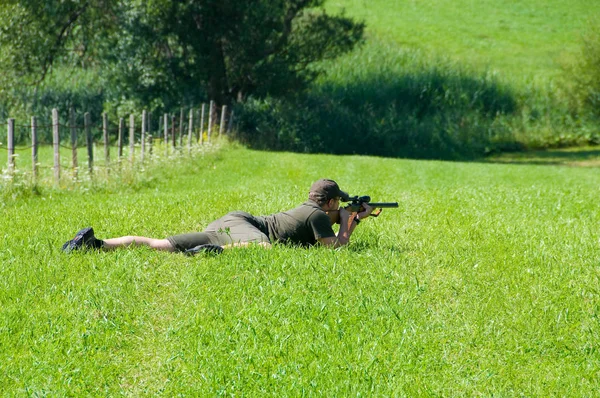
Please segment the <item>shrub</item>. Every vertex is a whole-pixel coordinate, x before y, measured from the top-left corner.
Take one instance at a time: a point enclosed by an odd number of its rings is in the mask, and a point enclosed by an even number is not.
[[[580,111],[594,115],[596,117],[600,117],[600,18],[590,20],[589,27],[582,37],[582,50],[577,62],[570,72],[573,81],[572,88],[576,104]]]

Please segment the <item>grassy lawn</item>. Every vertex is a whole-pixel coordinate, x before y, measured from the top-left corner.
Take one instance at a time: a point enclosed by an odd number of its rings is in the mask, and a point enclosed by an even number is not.
[[[96,147],[95,177],[88,176],[86,150],[79,149],[79,182],[73,181],[69,148],[61,149],[62,189],[53,189],[52,154],[47,147],[40,150],[41,185],[30,189],[31,152],[22,147],[17,158],[18,171],[12,184],[4,173],[0,186],[0,389],[5,396],[492,396],[595,396],[600,389],[600,212],[598,207],[600,152],[597,147],[495,155],[476,162],[451,162],[256,151],[225,143],[221,148],[206,147],[193,157],[163,158],[162,148],[156,147],[158,162],[132,167],[126,162],[107,173],[101,147]],[[328,0],[326,7],[367,21],[368,46],[333,63],[325,83],[368,81],[369,74],[389,78],[365,91],[378,99],[402,86],[388,83],[407,74],[406,85],[418,88],[429,82],[428,65],[486,70],[525,93],[529,84],[551,87],[564,65],[576,58],[586,21],[600,12],[599,1],[471,1]],[[334,178],[352,194],[368,194],[376,201],[398,201],[401,205],[359,225],[348,247],[337,250],[287,247],[232,249],[219,256],[188,257],[144,249],[63,254],[59,247],[82,227],[93,226],[99,238],[132,235],[161,237],[199,230],[228,211],[245,210],[260,216],[288,209],[304,201],[311,182],[322,177]],[[7,150],[1,146],[0,163],[5,170]],[[353,95],[362,101],[372,98],[357,91]]]
[[[177,161],[176,167],[149,167],[124,180],[85,182],[69,191],[42,187],[40,195],[30,195],[26,189],[5,190],[0,209],[0,387],[9,396],[153,395],[320,396],[594,396],[600,388],[599,340],[600,218],[597,168],[578,168],[552,164],[470,163],[259,152],[228,146],[219,151]],[[93,225],[99,238],[132,234],[158,237],[198,230],[229,210],[242,209],[258,215],[284,210],[302,202],[312,181],[322,177],[332,177],[353,194],[369,194],[377,201],[399,201],[401,206],[360,224],[349,247],[337,251],[277,246],[268,251],[257,248],[230,250],[218,257],[159,253],[144,249],[63,254],[59,247],[81,227]]]

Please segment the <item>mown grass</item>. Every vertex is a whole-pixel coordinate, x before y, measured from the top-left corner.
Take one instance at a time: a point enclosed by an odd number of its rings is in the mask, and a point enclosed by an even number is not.
[[[138,183],[131,190],[125,182],[113,190],[90,190],[86,184],[69,192],[45,187],[39,193],[0,203],[0,384],[6,395],[124,395],[128,396],[223,395],[252,396],[456,396],[593,396],[599,388],[598,329],[600,252],[597,169],[547,165],[490,164],[259,152],[232,146],[179,162],[178,167],[152,169],[153,184]],[[159,253],[144,249],[62,254],[59,246],[80,228],[92,224],[100,237],[134,234],[161,237],[200,229],[229,210],[242,209],[257,214],[275,213],[302,202],[313,179],[332,177],[353,194],[370,194],[375,200],[400,201],[400,207],[360,224],[349,247],[339,250],[290,248],[231,250],[218,257]]]

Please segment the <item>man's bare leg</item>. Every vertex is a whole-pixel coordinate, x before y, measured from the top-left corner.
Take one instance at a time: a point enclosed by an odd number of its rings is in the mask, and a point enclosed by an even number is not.
[[[171,252],[175,251],[175,249],[168,239],[157,239],[145,237],[137,236],[123,236],[125,237],[112,238],[103,240],[104,244],[103,249],[112,249],[121,247],[138,246],[147,246],[153,249],[167,251]]]

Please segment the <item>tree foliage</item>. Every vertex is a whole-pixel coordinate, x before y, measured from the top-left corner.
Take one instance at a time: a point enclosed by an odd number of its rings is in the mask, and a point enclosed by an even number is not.
[[[319,61],[333,58],[350,50],[362,40],[364,25],[342,16],[329,16],[320,7],[324,0],[199,0],[178,1],[164,0],[5,0],[0,7],[0,45],[4,84],[17,81],[37,84],[58,64],[76,68],[94,68],[105,82],[105,89],[113,102],[132,102],[145,105],[159,100],[161,106],[169,107],[179,103],[207,97],[223,104],[251,96],[281,96],[300,91],[321,72]]]
[[[64,62],[69,59],[83,62],[89,57],[88,51],[93,45],[110,26],[108,17],[105,13],[112,9],[110,0],[100,0],[84,2],[73,0],[59,1],[17,0],[6,0],[0,8],[0,43],[3,55],[3,70],[11,73],[14,77],[35,83],[43,80],[57,62]]]

